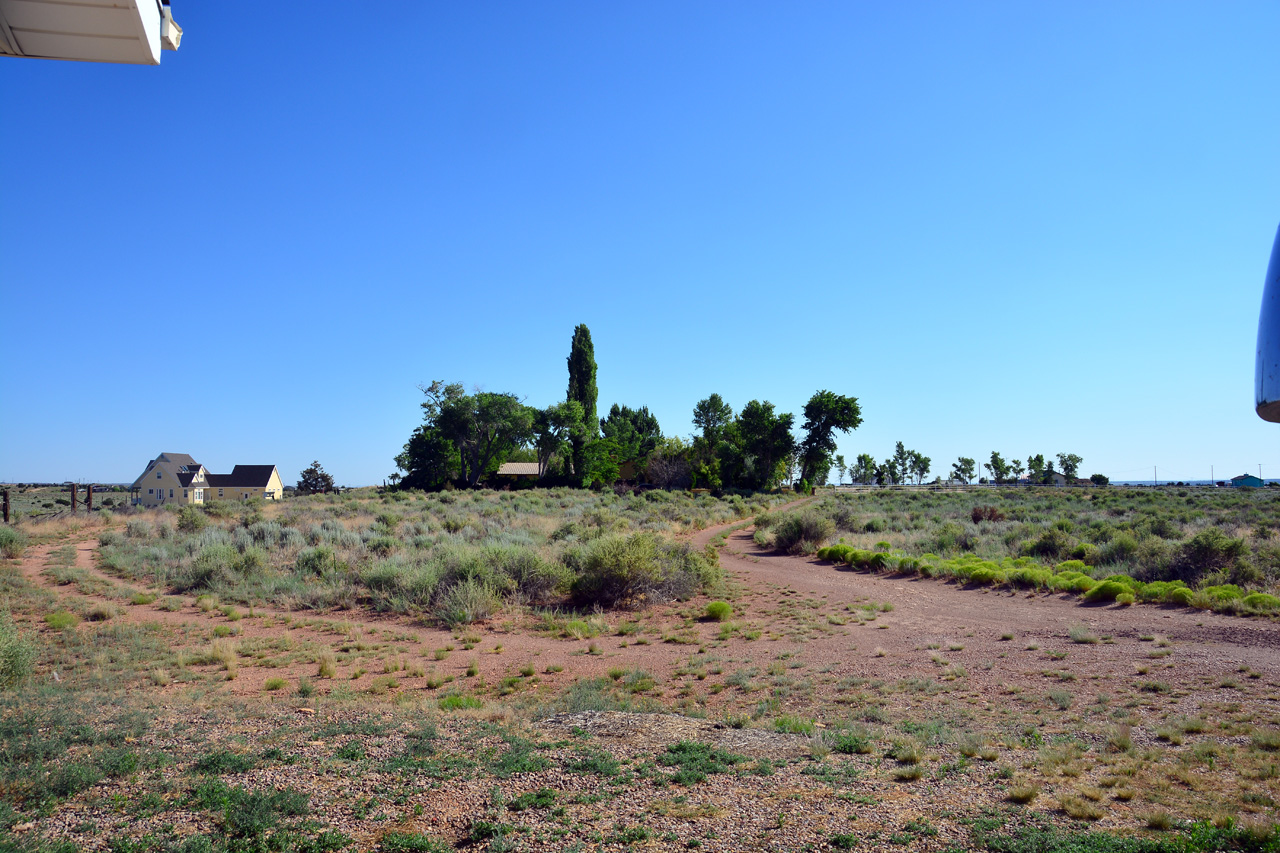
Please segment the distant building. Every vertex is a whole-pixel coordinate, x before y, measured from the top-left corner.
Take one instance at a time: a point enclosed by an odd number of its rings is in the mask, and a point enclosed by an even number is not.
[[[131,504],[153,508],[169,503],[202,504],[207,501],[261,497],[272,501],[283,498],[283,485],[275,465],[236,465],[230,474],[214,474],[209,472],[189,454],[166,452],[149,462],[145,470],[130,486]]]
[[[1261,478],[1248,474],[1243,474],[1232,478],[1230,481],[1231,486],[1237,488],[1261,488],[1264,484]]]
[[[539,462],[508,462],[501,465],[494,475],[500,478],[511,481],[522,480],[539,480]]]

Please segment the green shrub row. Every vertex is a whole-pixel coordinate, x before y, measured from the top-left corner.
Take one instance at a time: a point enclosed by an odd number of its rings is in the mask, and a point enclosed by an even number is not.
[[[1091,576],[1085,563],[1071,559],[1051,567],[1040,564],[1028,557],[987,560],[968,554],[946,559],[929,553],[918,557],[861,549],[842,543],[818,549],[817,556],[821,559],[850,566],[860,571],[901,573],[954,580],[964,584],[1029,588],[1080,595],[1085,601],[1093,603],[1112,602],[1131,604],[1136,601],[1167,604],[1241,614],[1262,614],[1280,611],[1280,597],[1260,592],[1251,593],[1234,584],[1206,585],[1195,591],[1179,580],[1143,582],[1123,574],[1112,574],[1100,579]]]

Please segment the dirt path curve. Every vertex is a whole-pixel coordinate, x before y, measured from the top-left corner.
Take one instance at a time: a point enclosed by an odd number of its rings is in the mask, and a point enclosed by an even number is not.
[[[1143,637],[1161,636],[1178,645],[1179,664],[1193,663],[1200,672],[1220,674],[1248,666],[1273,683],[1280,681],[1280,621],[1224,615],[1185,608],[1145,605],[1127,607],[1084,605],[1074,596],[959,586],[954,583],[916,577],[860,573],[827,561],[768,552],[754,544],[752,527],[730,533],[721,554],[721,565],[754,595],[775,600],[786,589],[831,603],[851,603],[870,600],[894,605],[882,621],[892,628],[875,632],[874,642],[890,655],[912,652],[929,643],[964,645],[965,657],[988,659],[1038,641],[1046,647],[1061,646],[1072,626],[1086,626],[1094,635],[1114,637],[1114,644],[1069,644],[1073,660],[1095,658],[1111,674],[1133,676],[1135,658],[1147,657],[1151,643],[1136,644]],[[701,547],[711,541],[727,525],[699,532],[692,541]],[[1015,636],[1017,645],[1000,637]]]

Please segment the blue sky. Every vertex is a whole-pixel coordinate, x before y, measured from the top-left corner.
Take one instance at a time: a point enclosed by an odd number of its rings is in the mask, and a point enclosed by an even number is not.
[[[239,463],[277,463],[287,483],[314,458],[346,485],[380,482],[420,416],[418,385],[437,378],[518,394],[539,407],[564,398],[570,334],[578,322],[591,327],[599,369],[600,404],[649,405],[668,435],[689,435],[693,404],[715,391],[736,407],[760,398],[797,413],[818,388],[860,398],[865,424],[841,440],[841,452],[886,458],[900,439],[944,473],[956,457],[1071,452],[1113,479],[1228,477],[1246,471],[1280,477],[1280,435],[1252,413],[1254,348],[1263,277],[1280,216],[1280,53],[1277,3],[584,3],[400,4],[391,15],[340,2],[172,2],[185,40],[156,67],[0,60],[6,107],[0,213],[0,324],[7,368],[0,373],[0,481],[129,481],[160,451],[189,452],[217,472]]]

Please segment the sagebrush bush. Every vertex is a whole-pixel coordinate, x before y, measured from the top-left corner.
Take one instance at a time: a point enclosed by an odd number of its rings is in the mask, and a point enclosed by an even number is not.
[[[487,618],[501,606],[500,598],[496,593],[481,582],[473,579],[468,579],[452,586],[439,598],[434,610],[435,617],[445,625],[451,628],[461,625],[473,623]]]
[[[771,526],[773,547],[791,554],[811,554],[835,534],[836,525],[831,519],[815,511],[805,510],[800,512],[782,514],[776,518]]]
[[[718,578],[718,568],[706,554],[697,551],[687,544],[661,541],[651,534],[641,533],[628,536],[606,536],[566,553],[566,563],[575,576],[571,586],[572,593],[580,602],[608,606],[639,604],[645,602],[687,598]]]
[[[27,537],[24,532],[8,525],[0,525],[0,556],[11,559],[17,559],[21,557],[27,545]]]
[[[9,688],[20,684],[31,674],[34,664],[36,652],[34,645],[25,639],[14,624],[8,612],[0,611],[0,687]]]

